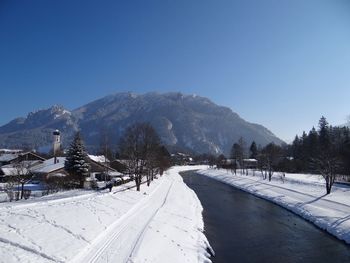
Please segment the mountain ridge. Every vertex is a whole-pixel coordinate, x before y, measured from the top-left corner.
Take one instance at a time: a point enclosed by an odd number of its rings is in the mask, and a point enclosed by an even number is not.
[[[101,140],[101,133],[108,137],[111,145],[116,145],[120,137],[128,126],[136,122],[148,122],[153,125],[166,145],[173,149],[182,149],[199,153],[228,153],[232,144],[242,136],[249,143],[254,140],[259,144],[264,145],[270,142],[280,144],[284,143],[265,127],[259,124],[247,122],[229,108],[215,104],[210,99],[196,95],[188,95],[178,92],[159,93],[153,92],[141,94],[125,92],[108,95],[81,106],[71,111],[59,105],[29,113],[26,117],[19,117],[0,127],[0,147],[25,147],[39,149],[50,144],[52,140],[51,134],[54,129],[61,129],[64,145],[67,146],[76,131],[81,130],[88,148],[96,151]]]

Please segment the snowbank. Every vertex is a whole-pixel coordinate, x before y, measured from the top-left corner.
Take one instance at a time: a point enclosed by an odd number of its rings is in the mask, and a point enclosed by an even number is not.
[[[210,255],[206,251],[210,246],[206,238],[203,233],[204,227],[202,214],[203,208],[194,191],[187,187],[182,178],[178,173],[182,171],[191,170],[198,168],[203,168],[203,166],[199,167],[190,166],[188,167],[176,167],[167,172],[172,179],[172,186],[169,190],[166,200],[159,211],[155,215],[153,219],[150,223],[146,231],[141,238],[137,253],[134,254],[132,262],[165,262],[169,263],[186,262],[211,262],[209,259]]]
[[[284,178],[276,172],[271,182],[262,179],[260,172],[256,172],[254,177],[251,171],[248,176],[239,174],[235,175],[230,172],[225,170],[207,169],[198,171],[199,173],[228,184],[273,202],[299,215],[342,240],[350,245],[350,187],[342,185],[337,185],[333,186],[332,193],[325,196],[325,186],[322,177],[316,175],[294,174],[287,174]]]
[[[114,187],[111,193],[107,192],[98,193],[90,191],[73,191],[44,198],[33,199],[26,202],[5,203],[0,205],[0,262],[117,262],[139,262],[148,260],[148,262],[204,262],[208,261],[206,249],[208,243],[202,232],[203,228],[202,208],[196,196],[182,181],[178,171],[198,168],[199,167],[187,167],[173,168],[163,176],[153,182],[150,187],[142,185],[141,192],[131,189],[126,189],[132,182],[122,186]]]

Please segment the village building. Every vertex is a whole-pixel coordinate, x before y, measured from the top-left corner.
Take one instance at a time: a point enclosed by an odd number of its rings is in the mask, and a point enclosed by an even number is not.
[[[127,169],[127,160],[117,159],[114,160],[110,162],[110,167],[119,172],[120,173],[125,173]]]
[[[5,154],[11,154],[20,153],[24,151],[20,149],[0,149],[0,155]]]
[[[33,175],[33,179],[41,181],[43,181],[49,177],[56,176],[60,177],[68,175],[64,168],[65,158],[66,157],[54,157],[56,158],[51,158],[47,160],[42,163],[35,166],[31,168],[31,172]]]
[[[115,169],[110,166],[110,161],[103,155],[95,156],[97,155],[88,155],[89,159],[90,171],[90,178],[92,179],[96,179],[99,181],[109,181],[113,178],[117,177],[121,177],[124,175]]]
[[[251,159],[243,159],[243,167],[246,169],[257,169],[258,167],[258,160],[250,158]]]
[[[176,153],[171,154],[171,158],[172,162],[176,165],[188,165],[193,163],[193,159],[190,155],[185,153],[178,152]]]
[[[0,167],[0,182],[8,182],[12,178],[15,176],[21,176],[21,177],[29,179],[32,173],[31,170],[34,167],[41,164],[44,161],[38,160],[34,160],[30,161],[21,161],[21,162],[4,165]]]
[[[24,161],[45,161],[45,158],[44,158],[33,152],[23,152],[19,153],[5,153],[0,155],[0,166],[16,163]]]

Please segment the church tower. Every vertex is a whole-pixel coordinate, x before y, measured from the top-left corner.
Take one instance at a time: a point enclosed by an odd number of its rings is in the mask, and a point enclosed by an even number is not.
[[[53,148],[54,162],[56,165],[57,161],[57,155],[59,154],[61,146],[61,139],[60,132],[59,130],[55,130],[53,133],[53,140],[54,138],[53,144]]]

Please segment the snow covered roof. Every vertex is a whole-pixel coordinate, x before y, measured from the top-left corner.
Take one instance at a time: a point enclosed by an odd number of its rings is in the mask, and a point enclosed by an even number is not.
[[[32,168],[31,171],[34,173],[50,173],[57,170],[64,168],[65,159],[67,158],[63,157],[57,157],[57,161],[56,165],[54,162],[54,158],[49,159],[38,165]]]
[[[20,155],[16,153],[17,154],[11,153],[8,153],[0,155],[0,162],[7,162],[15,159]]]
[[[89,158],[94,161],[100,163],[104,163],[109,162],[108,158],[107,158],[103,155],[88,155]]]
[[[20,149],[0,149],[0,153],[19,153],[24,151]]]
[[[19,157],[23,157],[27,155],[31,155],[36,157],[36,158],[41,160],[45,160],[45,159],[35,153],[31,152],[21,152],[19,153],[9,153],[1,154],[0,157],[0,162],[9,162]]]
[[[108,175],[114,177],[124,176],[123,175],[123,174],[119,172],[115,171],[108,171]]]
[[[53,177],[66,177],[66,174],[60,173],[52,173],[47,176],[48,178]]]
[[[30,167],[32,167],[40,164],[43,162],[36,160],[32,160],[28,161],[23,161],[20,163],[13,164],[9,164],[5,165],[0,168],[4,175],[6,176],[17,175],[19,174],[24,175],[29,173]]]
[[[24,168],[22,169],[18,169],[14,167],[2,167],[0,168],[2,172],[5,176],[6,176],[23,175],[28,174],[28,169]]]
[[[1,166],[3,167],[1,168],[10,168],[23,167],[27,167],[27,168],[35,166],[43,163],[43,161],[37,160],[25,160],[23,161],[22,161],[18,163],[13,163]]]
[[[243,159],[244,162],[257,162],[257,160],[255,159]]]
[[[130,160],[124,159],[115,159],[114,161],[118,162],[122,164],[127,164],[131,161]]]

